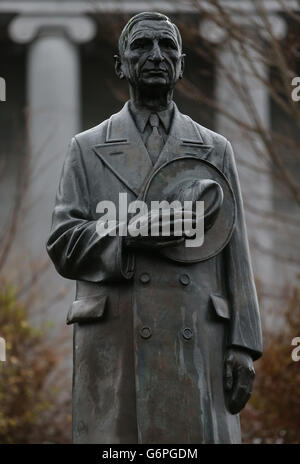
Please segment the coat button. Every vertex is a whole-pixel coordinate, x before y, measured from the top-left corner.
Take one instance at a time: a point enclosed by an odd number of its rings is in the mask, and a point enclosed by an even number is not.
[[[140,281],[144,284],[145,284],[149,283],[151,279],[150,280],[150,275],[148,273],[144,273],[140,275]]]
[[[142,338],[147,339],[151,337],[152,333],[152,331],[150,327],[146,326],[145,326],[140,329],[140,335]]]
[[[181,276],[180,274],[179,280],[182,285],[187,286],[190,282],[190,278],[188,274],[182,274]]]
[[[187,327],[182,330],[182,335],[184,339],[188,340],[192,338],[193,333],[191,329]]]

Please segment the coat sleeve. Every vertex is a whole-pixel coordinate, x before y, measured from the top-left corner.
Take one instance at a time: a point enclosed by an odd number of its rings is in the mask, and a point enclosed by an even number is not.
[[[90,195],[84,160],[78,143],[75,136],[70,143],[68,153],[64,165],[60,181],[53,213],[51,233],[47,242],[47,251],[57,270],[64,278],[95,282],[106,282],[130,279],[133,274],[134,257],[123,247],[123,238],[118,233],[114,236],[101,236],[97,233],[95,216],[90,209]]]
[[[235,228],[231,239],[225,250],[225,263],[227,278],[227,286],[229,298],[231,306],[231,331],[229,344],[244,349],[249,350],[254,360],[258,359],[262,353],[262,334],[259,310],[250,256],[246,226],[245,222],[243,204],[240,186],[233,151],[230,143],[227,141],[224,157],[224,173],[228,180],[233,190],[236,201],[237,212]]]

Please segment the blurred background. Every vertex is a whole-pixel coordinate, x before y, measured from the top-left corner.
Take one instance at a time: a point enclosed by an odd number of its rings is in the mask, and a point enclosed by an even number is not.
[[[300,363],[292,360],[292,340],[300,335],[300,234],[300,102],[300,76],[300,34],[300,2],[293,0],[169,0],[157,1],[97,0],[93,1],[71,0],[0,0],[0,75],[6,82],[6,98],[1,94],[0,115],[0,336],[6,340],[7,361],[0,363],[0,443],[69,443],[71,439],[72,328],[65,325],[67,311],[74,297],[74,283],[58,276],[47,256],[45,246],[50,227],[55,195],[68,143],[74,134],[99,123],[121,108],[128,98],[127,85],[115,77],[113,56],[117,51],[117,40],[124,25],[131,16],[139,12],[152,10],[167,14],[178,26],[182,34],[186,63],[184,79],[178,84],[174,98],[181,112],[188,114],[199,123],[222,134],[232,142],[235,152],[244,200],[251,253],[263,321],[265,354],[256,364],[257,375],[251,400],[241,415],[244,443],[300,443]]]

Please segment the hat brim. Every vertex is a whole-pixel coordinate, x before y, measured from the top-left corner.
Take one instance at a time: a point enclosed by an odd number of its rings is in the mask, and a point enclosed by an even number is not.
[[[211,163],[193,156],[181,156],[173,159],[160,166],[150,177],[145,187],[142,198],[149,207],[151,206],[151,201],[161,201],[167,198],[176,185],[184,181],[188,181],[192,179],[210,179],[218,182],[221,186],[223,191],[224,197],[223,203],[215,222],[209,230],[205,232],[203,245],[197,247],[187,247],[184,241],[176,246],[165,247],[160,250],[161,254],[175,261],[185,263],[193,263],[203,261],[211,258],[219,254],[228,243],[233,233],[236,217],[236,204],[233,192],[229,183],[224,174],[215,166]]]

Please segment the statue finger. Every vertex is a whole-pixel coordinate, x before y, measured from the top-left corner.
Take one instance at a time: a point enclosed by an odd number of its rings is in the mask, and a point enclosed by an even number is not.
[[[238,367],[236,370],[236,379],[230,401],[230,409],[233,414],[236,414],[243,409],[250,397],[251,396],[253,381],[254,378],[248,367]]]
[[[226,362],[225,360],[224,377],[224,386],[226,391],[231,391],[233,387],[233,367],[231,362],[227,360]]]

